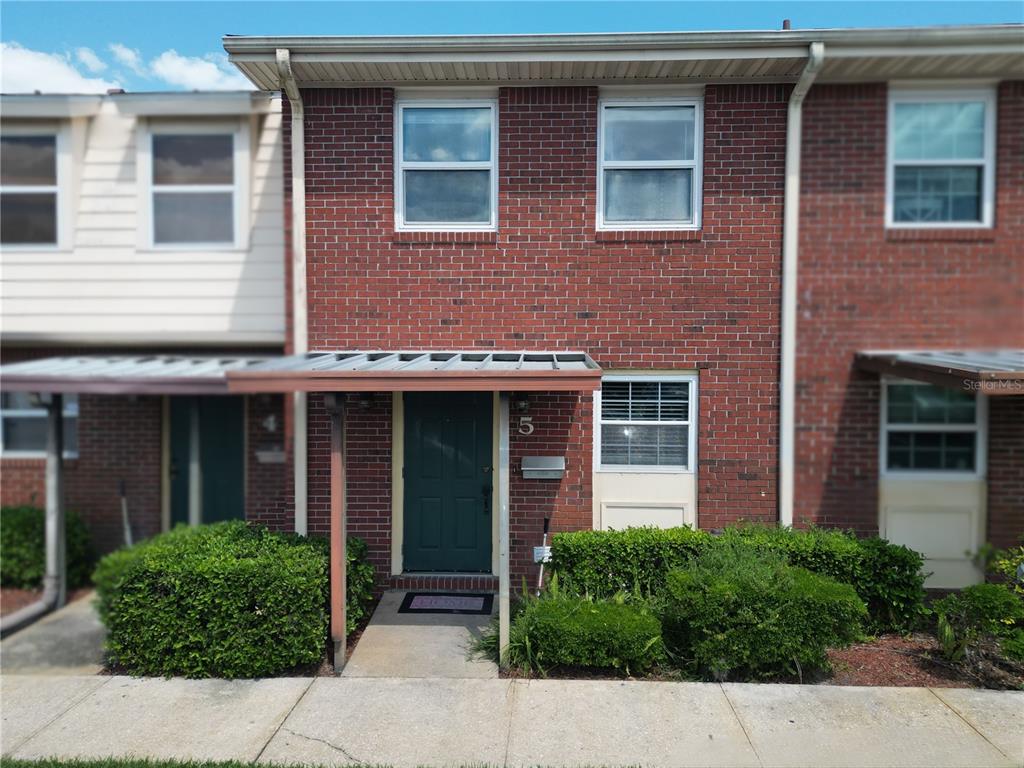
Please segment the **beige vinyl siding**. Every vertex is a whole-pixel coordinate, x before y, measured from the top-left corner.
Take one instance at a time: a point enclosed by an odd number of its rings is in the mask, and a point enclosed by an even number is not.
[[[148,220],[142,207],[147,204],[141,181],[149,168],[139,168],[138,138],[142,119],[158,126],[161,119],[122,113],[112,101],[105,101],[96,116],[69,120],[70,177],[61,187],[68,199],[65,247],[61,249],[4,248],[0,258],[0,330],[5,341],[41,342],[120,343],[275,345],[285,342],[283,176],[280,102],[268,113],[229,119],[248,122],[248,229],[241,241],[246,248],[194,249],[149,248],[146,233],[139,232]],[[205,118],[193,117],[170,118],[176,123],[197,123]]]

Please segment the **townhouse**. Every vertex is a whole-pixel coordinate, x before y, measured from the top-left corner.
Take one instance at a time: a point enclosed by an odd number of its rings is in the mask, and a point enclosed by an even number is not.
[[[274,480],[273,503],[245,507],[247,518],[332,538],[332,636],[343,643],[344,534],[367,539],[381,587],[497,589],[506,620],[509,584],[534,571],[533,552],[547,518],[554,531],[639,525],[722,527],[743,521],[837,526],[887,537],[925,552],[933,587],[960,587],[983,577],[972,556],[986,542],[1009,546],[1024,529],[1024,64],[1020,26],[917,29],[455,37],[225,37],[228,55],[261,92],[282,93],[284,284],[284,352],[205,370],[197,357],[176,373],[119,357],[100,363],[66,358],[4,368],[5,387],[41,391],[127,393],[191,387],[228,397],[283,398],[285,469]]]
[[[254,93],[113,93],[102,95],[3,95],[0,100],[3,165],[0,240],[0,324],[3,364],[52,357],[165,359],[170,367],[184,355],[224,363],[282,353],[285,334],[281,108],[277,95]],[[148,537],[176,523],[239,518],[272,502],[284,473],[282,398],[211,397],[189,392],[114,394],[71,393],[63,402],[67,504],[85,518],[101,553],[125,542],[120,496],[126,499],[134,539]],[[3,504],[44,503],[46,409],[32,393],[3,390],[0,435]]]

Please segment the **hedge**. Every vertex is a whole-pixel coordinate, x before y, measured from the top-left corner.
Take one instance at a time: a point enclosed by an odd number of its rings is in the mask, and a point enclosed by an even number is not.
[[[686,528],[631,528],[620,531],[584,531],[556,534],[552,539],[551,566],[566,588],[596,597],[608,597],[621,592],[637,593],[645,597],[663,595],[669,571],[689,564],[695,557],[730,542],[780,554],[791,564],[853,586],[869,610],[868,627],[874,631],[913,629],[924,610],[923,557],[918,553],[875,537],[862,539],[848,532],[818,529],[800,530],[754,526],[728,529],[719,536]]]
[[[135,674],[238,678],[277,674],[297,666],[318,662],[323,657],[328,623],[328,559],[325,541],[278,533],[237,521],[192,528],[180,527],[132,548],[113,553],[102,560],[95,573],[100,615],[108,630],[107,648],[111,661]],[[365,544],[355,539],[349,540],[349,626],[351,630],[367,610],[372,588],[372,567],[364,562]]]
[[[711,549],[668,576],[662,611],[664,642],[671,661],[684,670],[714,680],[761,678],[786,674],[802,676],[809,671],[828,668],[827,648],[847,645],[859,638],[866,609],[853,587],[787,564],[782,554],[748,547],[736,540]]]
[[[664,656],[659,621],[647,605],[626,603],[620,600],[594,600],[560,592],[556,589],[547,591],[539,598],[527,597],[515,606],[510,628],[509,646],[504,661],[508,666],[545,675],[553,668],[581,668],[622,672],[628,674],[644,672]],[[477,653],[497,662],[498,642],[498,626],[495,620],[473,647]]]
[[[45,571],[45,509],[29,506],[0,507],[0,586],[28,589],[36,588],[41,585]],[[88,584],[94,560],[90,534],[81,518],[76,512],[68,510],[65,514],[67,569],[67,586],[72,589]]]

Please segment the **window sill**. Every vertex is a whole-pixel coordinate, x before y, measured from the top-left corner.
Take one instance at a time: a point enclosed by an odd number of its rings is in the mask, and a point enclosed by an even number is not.
[[[620,467],[601,466],[594,471],[600,474],[659,474],[690,475],[694,474],[694,470],[686,468],[670,467],[632,467],[626,466]]]
[[[702,240],[702,230],[597,230],[595,234],[595,242],[679,242],[698,241]]]
[[[498,235],[497,231],[430,231],[408,230],[394,230],[392,240],[397,243],[436,244],[497,244]]]
[[[885,232],[886,240],[890,242],[993,242],[996,238],[996,230],[992,228],[887,228]]]

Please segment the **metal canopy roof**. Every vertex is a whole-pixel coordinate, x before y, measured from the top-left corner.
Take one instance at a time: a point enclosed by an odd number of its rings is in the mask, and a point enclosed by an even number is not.
[[[80,356],[54,357],[0,366],[0,388],[4,391],[24,391],[46,393],[137,394],[228,394],[225,372],[244,369],[265,361],[267,357],[224,357],[164,355],[137,356]]]
[[[858,369],[923,381],[953,388],[975,390],[991,395],[1024,395],[1024,349],[1014,350],[981,350],[959,351],[930,350],[910,351],[868,351],[856,353],[855,364]]]
[[[264,90],[280,89],[275,50],[289,49],[293,74],[300,87],[329,87],[390,84],[404,86],[554,82],[566,83],[707,82],[787,82],[796,80],[805,64],[810,42],[824,42],[827,56],[817,82],[868,82],[894,79],[1017,78],[1024,76],[1024,26],[1008,24],[917,28],[591,34],[413,36],[225,36],[222,41],[231,59],[256,86]]]
[[[228,372],[228,384],[230,392],[357,391],[592,391],[600,386],[601,368],[584,352],[394,351],[342,351],[338,352],[317,352],[280,358]]]

